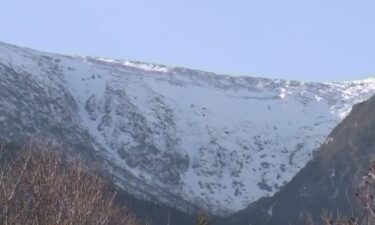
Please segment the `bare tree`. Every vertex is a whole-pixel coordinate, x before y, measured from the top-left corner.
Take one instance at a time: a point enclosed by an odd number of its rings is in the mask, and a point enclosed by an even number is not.
[[[204,213],[199,213],[196,219],[196,225],[209,225],[209,221],[207,215]]]
[[[0,145],[0,224],[9,225],[105,225],[138,225],[139,223],[136,219],[126,208],[118,206],[115,202],[116,193],[108,191],[107,184],[99,175],[97,171],[88,168],[83,164],[82,160],[76,160],[68,159],[63,156],[61,147],[52,147],[42,144],[34,145],[30,145],[22,150],[15,155],[9,153],[6,145],[3,141]]]
[[[375,161],[373,161],[370,166],[366,175],[362,177],[362,181],[356,189],[355,195],[360,204],[359,205],[360,217],[345,217],[338,214],[337,215],[326,213],[322,215],[323,224],[326,225],[375,225],[375,197],[374,199],[375,193]],[[313,222],[311,216],[306,219],[306,224],[313,225]]]

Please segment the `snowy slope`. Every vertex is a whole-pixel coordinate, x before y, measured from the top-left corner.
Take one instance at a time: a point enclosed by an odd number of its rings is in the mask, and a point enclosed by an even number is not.
[[[52,138],[63,138],[75,146],[84,146],[95,149],[94,153],[102,159],[116,179],[119,186],[139,197],[154,199],[187,210],[195,206],[202,207],[214,214],[225,214],[237,211],[263,196],[271,195],[292,178],[312,157],[313,153],[325,140],[326,135],[347,115],[353,104],[367,99],[375,93],[375,79],[336,83],[309,83],[248,77],[236,77],[209,73],[200,71],[120,60],[86,57],[74,57],[45,53],[0,43],[0,134],[12,138],[24,136],[49,134]]]

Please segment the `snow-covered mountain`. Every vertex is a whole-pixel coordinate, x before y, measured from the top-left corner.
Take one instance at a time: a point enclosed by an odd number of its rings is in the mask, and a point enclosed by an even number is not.
[[[315,83],[220,75],[201,71],[128,61],[88,57],[74,57],[47,53],[0,43],[0,134],[14,140],[21,140],[31,136],[42,136],[47,138],[62,139],[78,149],[84,150],[100,158],[122,188],[140,198],[153,199],[186,210],[201,207],[214,214],[228,214],[239,210],[263,196],[274,194],[296,174],[312,157],[314,151],[324,142],[327,135],[349,112],[353,104],[366,100],[375,93],[375,79],[336,83]]]

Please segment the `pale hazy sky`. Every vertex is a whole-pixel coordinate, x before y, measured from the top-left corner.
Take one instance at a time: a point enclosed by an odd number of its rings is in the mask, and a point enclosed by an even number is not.
[[[151,0],[0,0],[0,41],[6,42],[52,52],[121,58],[194,68],[223,73],[303,80],[346,80],[375,75],[375,0],[369,0]]]

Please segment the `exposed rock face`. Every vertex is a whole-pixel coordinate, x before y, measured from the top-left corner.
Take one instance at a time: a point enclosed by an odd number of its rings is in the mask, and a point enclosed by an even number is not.
[[[214,214],[223,215],[238,211],[261,197],[274,194],[294,176],[312,158],[312,154],[324,141],[329,131],[347,115],[353,104],[368,99],[375,91],[375,80],[334,83],[309,83],[248,77],[234,77],[180,68],[171,68],[163,66],[125,61],[85,57],[74,57],[45,53],[0,43],[0,134],[12,140],[21,141],[31,137],[42,137],[54,139],[62,139],[78,150],[83,150],[104,162],[120,187],[139,198],[152,199],[185,210],[193,210],[197,205]]]
[[[311,214],[315,221],[321,222],[321,216],[324,210],[334,213],[341,212],[341,215],[352,216],[360,212],[361,206],[355,195],[356,190],[363,181],[372,160],[374,160],[375,146],[375,97],[372,98],[366,102],[355,105],[350,115],[334,129],[313,159],[278,193],[273,198],[265,198],[251,205],[246,209],[236,214],[232,215],[229,220],[219,220],[216,224],[262,224],[266,225],[281,224],[303,224],[307,214]]]

